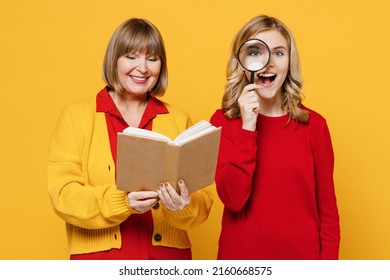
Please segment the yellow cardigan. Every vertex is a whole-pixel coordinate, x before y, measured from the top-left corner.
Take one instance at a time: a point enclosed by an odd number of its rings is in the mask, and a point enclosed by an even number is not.
[[[96,112],[96,96],[92,96],[66,106],[56,126],[49,151],[48,160],[48,190],[55,213],[66,222],[69,252],[71,254],[87,253],[107,250],[121,247],[121,234],[119,225],[131,215],[140,213],[129,206],[126,192],[117,190],[115,183],[115,165],[112,158],[105,118],[105,114]],[[163,238],[158,242],[151,238],[154,245],[182,248],[190,248],[191,244],[186,231],[204,222],[207,218],[213,202],[212,194],[206,189],[191,194],[191,203],[182,210],[174,212],[169,211],[162,207],[152,211],[153,221],[153,235],[158,232]],[[169,114],[159,114],[153,121],[153,130],[164,134],[173,139],[192,124],[187,113],[164,102]]]

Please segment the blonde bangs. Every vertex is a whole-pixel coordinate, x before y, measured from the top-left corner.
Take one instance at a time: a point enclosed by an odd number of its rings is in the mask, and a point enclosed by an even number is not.
[[[160,58],[166,57],[165,56],[164,50],[159,39],[155,37],[153,33],[148,31],[140,33],[133,32],[128,35],[130,36],[123,36],[118,42],[118,58],[131,52],[134,53],[139,53],[152,56],[157,56]]]

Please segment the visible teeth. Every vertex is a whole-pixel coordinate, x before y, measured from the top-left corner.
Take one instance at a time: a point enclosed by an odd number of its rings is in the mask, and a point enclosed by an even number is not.
[[[132,78],[136,80],[140,80],[141,81],[142,80],[146,80],[148,78],[144,77],[140,77],[132,76]]]
[[[269,73],[260,73],[259,76],[264,77],[268,77],[277,76],[275,74]]]

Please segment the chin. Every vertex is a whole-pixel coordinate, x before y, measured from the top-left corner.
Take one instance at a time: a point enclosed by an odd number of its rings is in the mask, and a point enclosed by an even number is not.
[[[265,100],[268,99],[274,99],[276,96],[276,92],[263,92],[259,94],[260,98],[265,99]]]

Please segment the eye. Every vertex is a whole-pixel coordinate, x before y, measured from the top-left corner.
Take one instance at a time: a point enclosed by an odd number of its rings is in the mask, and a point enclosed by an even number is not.
[[[148,61],[155,62],[159,60],[160,58],[156,56],[150,56],[145,59]]]
[[[264,53],[262,49],[257,46],[249,46],[245,51],[247,55],[247,56],[251,56],[254,57],[263,55],[263,53]]]
[[[125,55],[126,58],[131,60],[135,60],[136,59],[135,55],[131,54],[129,54]]]
[[[249,56],[257,56],[261,55],[261,52],[254,50],[249,52]]]
[[[274,54],[277,56],[283,56],[284,54],[284,52],[282,51],[276,51]]]

